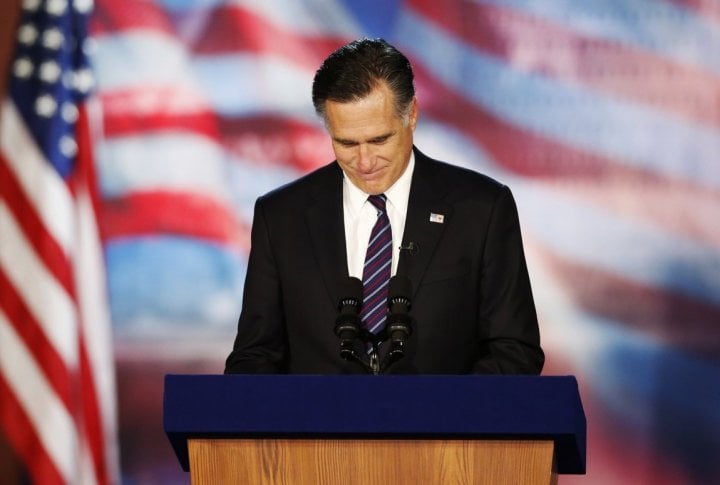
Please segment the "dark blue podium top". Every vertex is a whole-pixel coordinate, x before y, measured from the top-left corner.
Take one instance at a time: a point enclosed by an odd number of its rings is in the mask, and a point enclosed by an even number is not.
[[[558,474],[585,474],[586,422],[575,377],[569,376],[392,376],[246,375],[167,375],[165,379],[164,402],[164,428],[184,470],[189,470],[187,438],[277,437],[304,438],[316,437],[366,439],[390,438],[397,439],[546,439],[555,441]]]

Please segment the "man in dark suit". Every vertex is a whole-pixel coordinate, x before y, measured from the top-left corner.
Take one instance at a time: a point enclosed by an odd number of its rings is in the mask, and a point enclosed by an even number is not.
[[[366,279],[364,268],[370,258],[369,240],[382,216],[387,215],[392,237],[392,258],[387,260],[388,274],[407,275],[411,283],[412,334],[406,339],[403,358],[383,370],[389,373],[458,374],[538,374],[545,359],[540,347],[538,324],[523,251],[516,205],[508,188],[487,176],[428,158],[412,144],[418,114],[412,70],[405,56],[383,40],[362,39],[342,47],[328,57],[317,72],[313,84],[313,102],[332,140],[336,161],[258,199],[255,209],[243,305],[234,346],[226,362],[225,373],[298,373],[313,374],[366,373],[362,365],[340,358],[338,338],[333,329],[346,280],[351,276]],[[378,209],[367,197],[381,194],[384,208]]]

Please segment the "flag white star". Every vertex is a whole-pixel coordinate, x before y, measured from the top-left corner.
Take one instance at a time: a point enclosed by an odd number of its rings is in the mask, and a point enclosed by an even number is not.
[[[49,14],[59,16],[65,13],[68,5],[66,0],[48,0],[46,6],[46,10]]]
[[[73,4],[76,11],[82,14],[88,14],[92,9],[94,4],[93,0],[75,0]]]
[[[63,44],[65,39],[62,33],[59,29],[53,27],[48,29],[44,31],[43,36],[42,42],[44,47],[55,50],[61,48]]]
[[[34,70],[34,65],[29,58],[24,57],[16,60],[13,67],[13,71],[15,75],[19,78],[24,79],[28,79],[32,74]]]
[[[89,69],[79,69],[74,73],[73,80],[73,87],[81,93],[85,93],[89,92],[92,87],[94,83],[94,79],[92,73]]]
[[[40,6],[41,0],[23,0],[22,4],[22,8],[27,11],[33,12],[37,10]]]
[[[61,69],[56,62],[51,60],[52,61],[45,61],[40,65],[39,74],[41,80],[47,83],[55,83],[61,75]]]
[[[69,136],[65,135],[60,139],[59,147],[62,154],[67,157],[70,158],[74,157],[77,153],[78,149],[77,144],[73,138]]]
[[[20,27],[18,31],[18,41],[23,44],[28,45],[32,45],[36,40],[38,36],[38,32],[36,27],[32,24],[25,24]]]
[[[69,123],[73,123],[78,120],[79,113],[78,109],[73,103],[69,102],[65,102],[62,106],[61,111],[61,115],[64,120]]]
[[[55,113],[57,109],[57,103],[51,95],[47,94],[44,94],[39,96],[36,100],[35,104],[35,108],[38,115],[48,118],[52,117]]]

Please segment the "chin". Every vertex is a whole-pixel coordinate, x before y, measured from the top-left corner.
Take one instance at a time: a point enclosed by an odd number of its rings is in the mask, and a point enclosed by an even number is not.
[[[374,186],[366,186],[366,187],[362,189],[362,190],[370,195],[377,195],[381,194],[385,192],[386,188]]]
[[[384,193],[390,185],[383,182],[384,181],[376,180],[366,181],[359,178],[355,180],[350,179],[353,181],[354,185],[364,192],[370,195],[375,195]]]

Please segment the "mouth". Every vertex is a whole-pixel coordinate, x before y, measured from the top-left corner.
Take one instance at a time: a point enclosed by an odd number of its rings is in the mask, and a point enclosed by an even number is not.
[[[367,182],[376,180],[380,178],[384,172],[384,168],[381,167],[370,172],[358,172],[358,177],[362,180]]]

